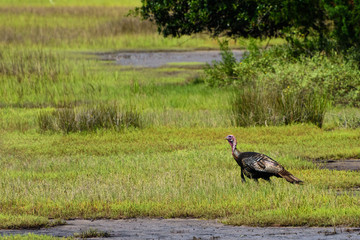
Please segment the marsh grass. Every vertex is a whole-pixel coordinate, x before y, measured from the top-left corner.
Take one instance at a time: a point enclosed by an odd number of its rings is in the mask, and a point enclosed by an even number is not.
[[[81,233],[74,233],[74,237],[77,238],[85,239],[88,238],[106,238],[111,236],[108,232],[100,231],[96,229],[92,228],[89,228],[88,230],[80,232]]]
[[[0,55],[0,75],[7,77],[12,77],[16,78],[18,85],[26,81],[30,82],[35,80],[36,81],[53,83],[58,81],[60,75],[67,75],[73,70],[71,66],[65,63],[65,55],[57,52],[53,52],[49,50],[40,49],[30,50],[18,48],[14,51],[2,51]]]
[[[226,90],[216,93],[202,85],[188,84],[186,80],[198,74],[198,69],[186,69],[172,66],[167,68],[157,69],[147,69],[143,71],[137,71],[133,69],[123,69],[119,66],[115,66],[102,63],[92,58],[51,50],[41,49],[28,49],[21,47],[17,48],[11,47],[6,49],[0,47],[2,51],[2,57],[0,77],[0,107],[20,107],[35,108],[44,107],[71,108],[85,104],[95,104],[101,102],[117,102],[121,105],[137,105],[140,109],[147,108],[159,110],[167,107],[194,110],[202,110],[210,108],[219,109],[223,105],[221,99]],[[218,98],[208,99],[210,94],[214,94]]]
[[[165,127],[149,128],[138,131],[127,131],[122,134],[111,132],[57,134],[51,134],[4,132],[1,139],[7,143],[0,145],[1,160],[0,165],[3,170],[0,174],[0,209],[3,213],[16,215],[23,214],[65,219],[74,217],[87,218],[166,217],[190,217],[232,219],[233,223],[240,222],[236,215],[250,220],[255,213],[257,221],[247,221],[252,225],[268,225],[285,222],[275,220],[287,216],[291,220],[288,225],[302,225],[309,219],[310,225],[326,225],[328,217],[333,216],[336,224],[354,225],[353,219],[358,216],[356,209],[359,194],[351,192],[339,195],[337,189],[360,185],[360,179],[357,173],[351,172],[321,170],[303,158],[339,158],[359,155],[357,130],[324,131],[313,126],[292,126],[290,127],[236,128],[183,128],[179,129]],[[273,185],[261,181],[257,184],[251,180],[241,184],[240,169],[232,158],[230,148],[223,138],[230,132],[239,138],[239,150],[263,152],[274,158],[296,176],[306,182],[303,186],[294,186],[281,179],[273,179]],[[278,214],[278,218],[272,219],[261,213],[268,210],[270,214]],[[342,211],[349,211],[349,216],[344,220]],[[297,213],[302,210],[307,213],[297,218]]]
[[[234,91],[230,88],[209,89],[200,81],[186,81],[199,74],[198,69],[185,69],[174,66],[160,69],[125,69],[72,53],[68,50],[121,49],[218,48],[217,42],[202,35],[178,39],[166,39],[159,37],[151,25],[123,16],[128,10],[121,2],[102,1],[113,7],[104,7],[98,2],[90,1],[90,7],[83,1],[63,1],[63,7],[55,0],[55,6],[49,7],[39,6],[44,2],[35,0],[28,3],[3,1],[0,8],[1,73],[0,77],[0,211],[7,228],[49,224],[49,218],[67,219],[72,218],[181,217],[216,218],[235,224],[262,225],[282,224],[287,225],[358,225],[359,207],[359,193],[350,189],[360,186],[359,174],[352,172],[322,170],[306,159],[330,159],[353,158],[360,156],[358,129],[332,127],[330,132],[307,124],[298,125],[245,128],[233,128],[231,124],[229,97]],[[264,153],[274,158],[296,176],[305,181],[304,186],[294,186],[281,179],[274,179],[272,185],[262,181],[258,184],[250,181],[242,185],[239,168],[232,158],[230,149],[223,137],[233,133],[239,140],[239,149]],[[141,114],[134,117],[143,128],[132,127],[120,133],[116,130],[124,109],[108,106],[113,103],[117,106],[135,106]],[[291,68],[281,73],[284,79],[290,74]]]
[[[180,49],[191,48],[217,48],[217,42],[204,35],[200,34],[196,36],[177,38],[164,38],[158,35],[154,24],[134,17],[127,17],[130,7],[124,7],[114,6],[110,7],[100,6],[56,6],[52,7],[32,6],[19,6],[15,7],[7,6],[0,6],[0,19],[2,23],[0,26],[0,43],[8,45],[21,45],[30,47],[34,46],[47,47],[66,49],[108,50],[123,49],[154,49],[158,48],[163,49],[176,48]],[[231,46],[235,46],[234,41]]]
[[[358,108],[351,107],[345,108],[341,108],[337,107],[339,108],[334,108],[330,110],[326,117],[325,121],[329,123],[327,126],[329,128],[354,128],[352,129],[360,128],[360,109]]]
[[[301,90],[303,91],[292,91],[287,89],[283,90],[279,89],[270,89],[255,87],[245,87],[234,93],[234,98],[229,101],[232,107],[232,113],[234,117],[234,124],[237,126],[252,126],[263,125],[267,126],[282,125],[287,125],[299,123],[311,123],[319,127],[322,127],[326,111],[329,109],[329,102],[325,95],[311,91]]]
[[[141,35],[155,35],[156,30],[153,24],[131,17],[125,17],[129,8],[114,7],[110,8],[106,7],[58,7],[54,8],[38,7],[25,7],[21,8],[0,8],[3,15],[3,20],[9,24],[0,25],[0,42],[7,44],[18,44],[48,46],[76,46],[89,44],[93,45],[98,41],[106,39],[121,39],[121,36],[128,35],[132,36]],[[19,21],[18,18],[22,18],[26,21]]]
[[[53,220],[52,221],[45,217],[29,215],[18,215],[0,214],[0,228],[3,229],[29,229],[46,227],[50,227],[59,225],[63,225],[65,223],[64,221],[59,219]]]
[[[104,106],[112,102],[121,106],[134,106],[143,113],[141,118],[146,126],[176,126],[180,127],[189,126],[227,126],[231,124],[227,111],[228,106],[223,106],[227,98],[228,89],[220,89],[217,93],[200,83],[196,83],[188,80],[198,76],[199,69],[174,66],[157,69],[147,69],[143,71],[138,71],[101,63],[91,58],[85,58],[81,55],[72,55],[62,52],[43,49],[27,49],[21,47],[7,49],[3,48],[0,77],[1,87],[0,104],[3,117],[2,125],[7,129],[17,129],[21,131],[29,130],[38,125],[42,129],[58,129],[60,122],[54,121],[54,117],[49,113],[41,115],[41,123],[34,117],[41,108],[47,107],[64,110],[58,111],[58,115],[67,115],[69,118],[74,115],[64,109],[78,109],[77,115],[86,105],[95,106],[102,102]],[[87,122],[95,122],[87,118]],[[74,125],[79,126],[78,122]]]
[[[11,235],[4,235],[0,237],[0,239],[7,240],[66,240],[75,239],[72,237],[66,237],[68,238],[61,237],[57,237],[46,235],[39,235],[31,233],[27,234],[23,234]]]
[[[19,0],[3,0],[0,4],[7,6],[49,6],[53,7],[58,6],[121,6],[130,7],[139,6],[140,4],[140,0],[122,0],[118,1],[108,0],[79,0],[75,2],[71,0],[54,0],[50,1],[46,0],[27,0],[26,2]]]
[[[186,36],[179,38],[165,38],[158,35],[155,24],[146,21],[142,21],[138,18],[127,16],[130,9],[134,7],[136,3],[125,3],[122,1],[92,1],[87,4],[81,1],[76,1],[76,4],[69,1],[65,4],[61,4],[50,5],[48,0],[46,3],[31,4],[30,2],[20,4],[20,2],[11,5],[6,2],[0,2],[0,44],[8,46],[23,46],[32,47],[36,46],[46,48],[50,47],[54,49],[97,50],[140,49],[218,49],[218,44],[216,40],[212,39],[207,34],[199,34],[192,36]],[[237,41],[229,40],[230,47],[243,48],[248,44],[249,40],[245,39],[240,39]],[[258,43],[263,46],[267,45],[267,40]],[[272,41],[275,44],[282,40],[276,39]]]
[[[41,49],[42,48],[28,49],[21,47],[16,48],[12,47],[8,48],[0,47],[2,51],[0,57],[0,75],[1,89],[0,106],[6,106],[31,107],[51,105],[64,105],[71,104],[74,94],[76,94],[76,89],[73,88],[74,85],[83,85],[87,78],[87,68],[82,65],[78,66],[76,58],[68,58],[65,53],[60,53],[56,51]],[[89,91],[86,86],[82,86],[83,91]],[[86,62],[91,62],[91,60],[83,60]]]
[[[45,111],[40,112],[38,116],[38,125],[41,131],[45,132],[46,131],[61,132],[66,133],[75,132],[94,131],[100,129],[110,129],[118,131],[130,128],[141,128],[142,126],[140,113],[136,112],[136,110],[121,110],[117,105],[97,105],[97,106],[67,109],[58,109],[51,112]]]

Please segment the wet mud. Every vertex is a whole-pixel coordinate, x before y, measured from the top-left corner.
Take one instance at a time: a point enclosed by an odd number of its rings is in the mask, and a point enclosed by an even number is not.
[[[207,239],[211,240],[218,239],[250,239],[254,240],[271,239],[295,239],[299,240],[322,239],[330,240],[333,239],[360,239],[360,228],[331,228],[293,227],[261,227],[231,226],[222,224],[214,220],[182,219],[128,219],[126,220],[97,220],[93,221],[87,220],[69,220],[66,225],[35,230],[0,230],[0,235],[19,234],[25,234],[30,233],[63,237],[75,236],[73,234],[84,232],[90,229],[104,232],[108,235],[107,239],[122,239],[126,240],[135,239],[203,239]],[[95,238],[98,239],[106,239],[104,238]]]
[[[344,159],[340,160],[328,160],[316,161],[320,168],[333,170],[346,171],[360,171],[360,159]]]
[[[213,50],[209,51],[202,50],[202,51],[141,51],[125,51],[105,53],[101,53],[97,54],[101,60],[112,61],[119,65],[123,66],[142,67],[148,67],[153,68],[165,66],[169,64],[184,63],[196,63],[203,64],[208,63],[210,64],[214,61],[221,61],[221,55],[220,51]],[[242,57],[244,52],[243,50],[233,50],[234,56],[239,62]]]

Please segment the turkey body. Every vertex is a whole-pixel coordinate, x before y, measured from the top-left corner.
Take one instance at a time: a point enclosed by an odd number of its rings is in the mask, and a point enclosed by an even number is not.
[[[259,153],[253,152],[240,152],[236,147],[236,140],[234,136],[230,135],[226,139],[228,140],[232,148],[232,154],[234,158],[237,163],[241,168],[241,177],[243,182],[246,181],[244,176],[257,181],[260,178],[265,180],[270,181],[270,177],[274,176],[279,178],[283,178],[289,182],[298,184],[303,182],[294,176],[289,172],[281,165],[277,162],[268,156]]]

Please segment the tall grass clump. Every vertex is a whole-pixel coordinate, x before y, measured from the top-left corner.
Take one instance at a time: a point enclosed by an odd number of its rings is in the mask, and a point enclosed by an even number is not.
[[[360,109],[352,107],[348,108],[340,107],[339,107],[332,109],[327,115],[325,121],[330,123],[327,127],[331,128],[333,127],[344,128],[351,128],[353,129],[360,128]]]
[[[83,239],[92,238],[106,238],[111,236],[108,232],[100,231],[96,229],[92,228],[89,228],[88,230],[80,232],[81,233],[74,233],[74,237],[77,238]]]
[[[38,116],[37,120],[39,128],[42,132],[49,131],[66,133],[75,132],[94,131],[100,129],[112,129],[118,131],[130,128],[140,128],[142,125],[140,114],[136,111],[132,109],[123,111],[117,105],[99,105],[97,106],[91,107],[71,108],[57,109],[53,111],[41,111]]]
[[[234,123],[237,126],[251,126],[262,125],[271,126],[278,125],[287,125],[297,123],[311,123],[319,127],[322,127],[326,110],[328,105],[328,101],[325,95],[311,91],[280,91],[276,89],[272,91],[265,89],[250,87],[246,87],[238,91],[230,103],[232,107],[232,111]]]

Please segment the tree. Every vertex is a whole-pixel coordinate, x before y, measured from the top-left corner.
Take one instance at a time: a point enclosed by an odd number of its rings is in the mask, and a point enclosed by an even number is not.
[[[345,50],[351,47],[360,48],[360,0],[224,0],[220,1],[216,0],[141,0],[143,6],[136,8],[135,12],[143,18],[155,22],[159,32],[165,36],[172,36],[177,37],[206,31],[213,36],[220,36],[225,35],[233,38],[242,37],[249,37],[262,38],[278,36],[287,36],[296,34],[302,37],[303,41],[308,41],[308,36],[312,36],[311,41],[316,42],[319,49],[323,50],[326,48],[335,48],[339,50]],[[336,43],[334,46],[329,47],[330,42]]]
[[[280,31],[294,27],[301,31],[303,34],[308,35],[312,29],[319,30],[323,28],[324,16],[321,6],[321,1],[311,0],[287,0],[283,1],[275,0],[226,0],[222,1],[212,0],[142,0],[142,6],[136,9],[137,13],[143,18],[155,22],[158,27],[158,31],[165,36],[173,36],[177,37],[206,31],[213,36],[226,35],[232,37],[272,37],[278,35]]]

